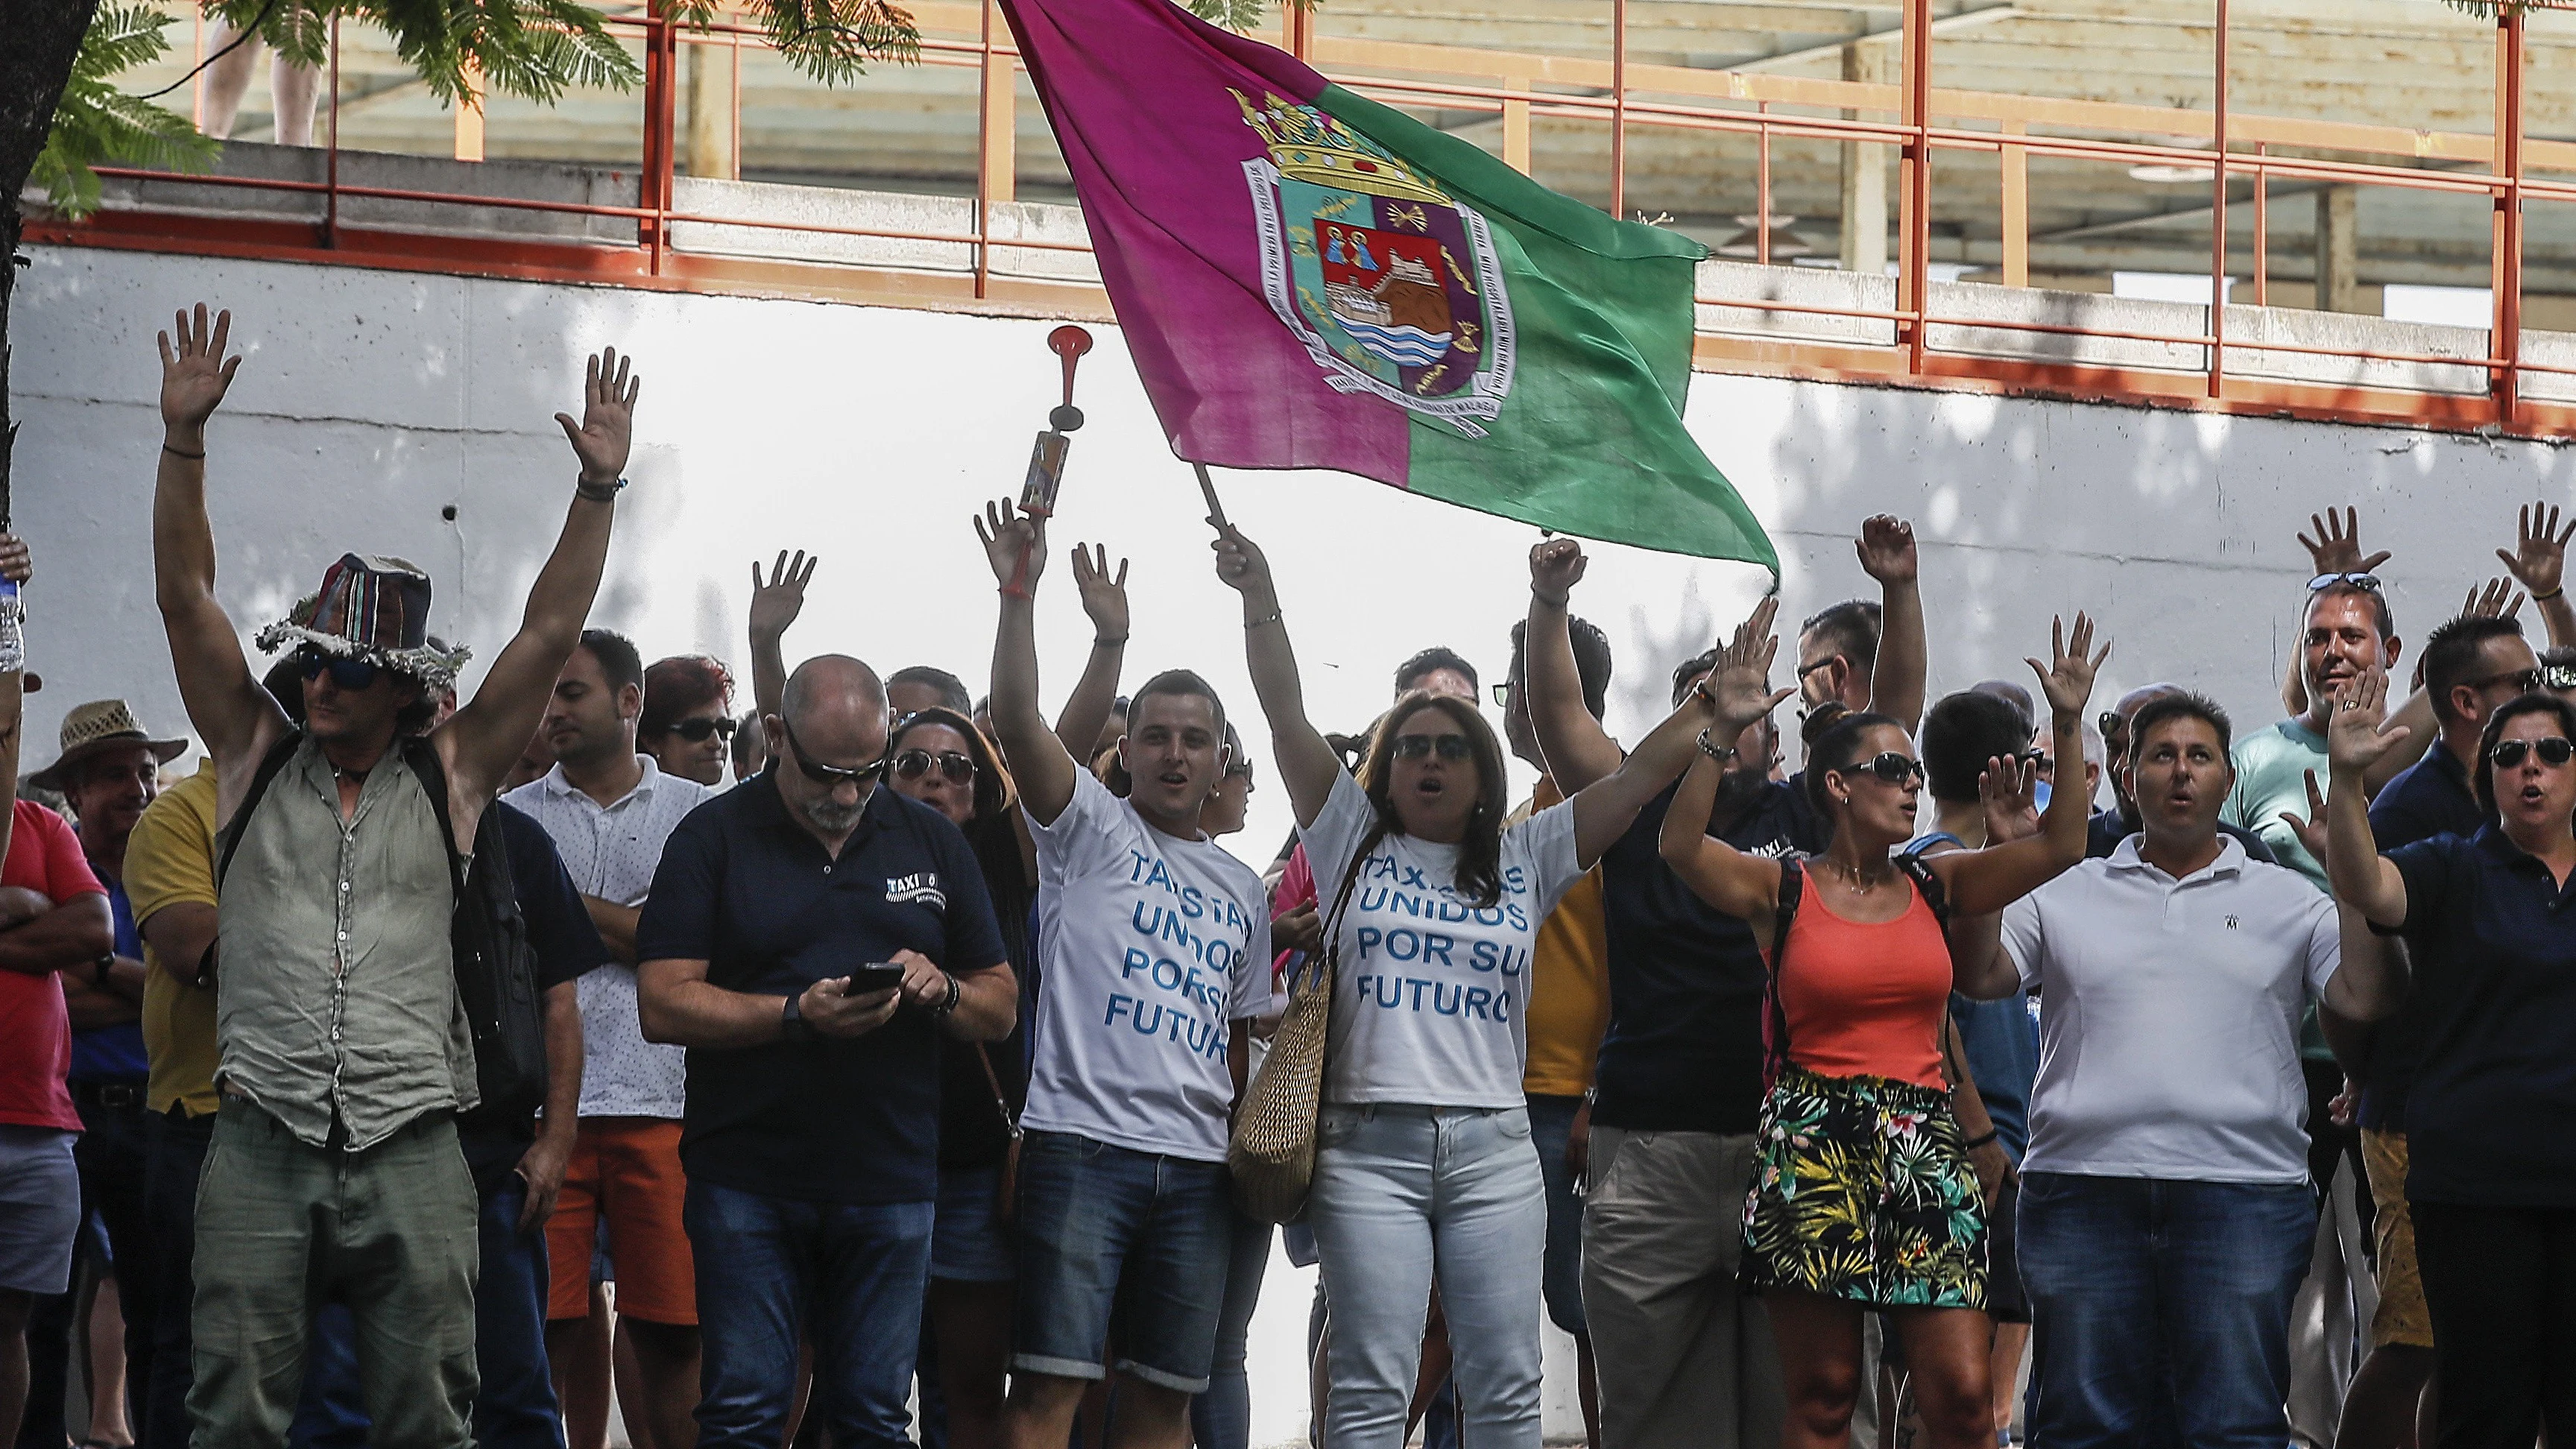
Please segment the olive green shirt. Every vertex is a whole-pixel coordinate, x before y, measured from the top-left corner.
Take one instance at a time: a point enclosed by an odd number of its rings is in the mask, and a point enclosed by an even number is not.
[[[479,1099],[471,1040],[455,984],[450,938],[453,896],[446,845],[433,804],[416,774],[394,750],[366,775],[353,816],[343,822],[333,770],[316,742],[306,738],[248,815],[232,824],[240,843],[221,884],[219,909],[218,1076],[225,1089],[245,1096],[313,1146],[330,1144],[335,1117],[352,1152],[373,1146],[424,1112],[468,1110]]]

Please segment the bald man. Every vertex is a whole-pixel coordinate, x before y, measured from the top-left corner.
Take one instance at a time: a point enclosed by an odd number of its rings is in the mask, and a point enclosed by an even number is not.
[[[937,1179],[939,1036],[997,1041],[1015,1024],[1017,989],[979,869],[962,833],[939,812],[882,787],[889,722],[885,685],[862,661],[828,654],[798,667],[762,727],[775,767],[693,811],[671,835],[636,931],[643,1035],[689,1048],[682,1161],[704,1357],[700,1449],[774,1449],[784,1437],[797,1371],[799,1315],[815,1347],[816,1409],[842,1449],[910,1444],[907,1402],[927,1285]]]

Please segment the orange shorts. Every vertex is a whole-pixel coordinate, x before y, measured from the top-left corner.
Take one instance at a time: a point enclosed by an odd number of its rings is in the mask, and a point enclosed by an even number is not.
[[[697,1323],[692,1250],[682,1224],[686,1182],[679,1157],[681,1123],[655,1118],[607,1117],[582,1119],[561,1191],[546,1229],[550,1268],[549,1320],[588,1317],[591,1274],[600,1221],[605,1218],[618,1313],[654,1323],[693,1327]]]

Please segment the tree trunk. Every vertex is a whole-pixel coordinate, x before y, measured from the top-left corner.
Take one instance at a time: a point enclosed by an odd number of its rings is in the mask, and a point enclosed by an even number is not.
[[[9,414],[9,350],[7,341],[11,299],[21,260],[16,251],[22,232],[20,195],[49,134],[53,115],[99,0],[11,0],[8,44],[0,46],[0,529],[7,528],[10,516],[11,456],[18,426]]]

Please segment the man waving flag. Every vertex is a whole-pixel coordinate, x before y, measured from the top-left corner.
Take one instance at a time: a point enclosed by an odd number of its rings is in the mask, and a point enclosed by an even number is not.
[[[1688,237],[1617,219],[1539,186],[1482,150],[1339,87],[1284,53],[1201,22],[1167,0],[1001,0],[1076,184],[1107,289],[1150,397],[1179,456],[1223,467],[1346,470],[1465,506],[1583,536],[1778,568],[1776,552],[1755,518],[1685,430],[1681,416],[1691,360],[1693,268],[1706,250]]]

